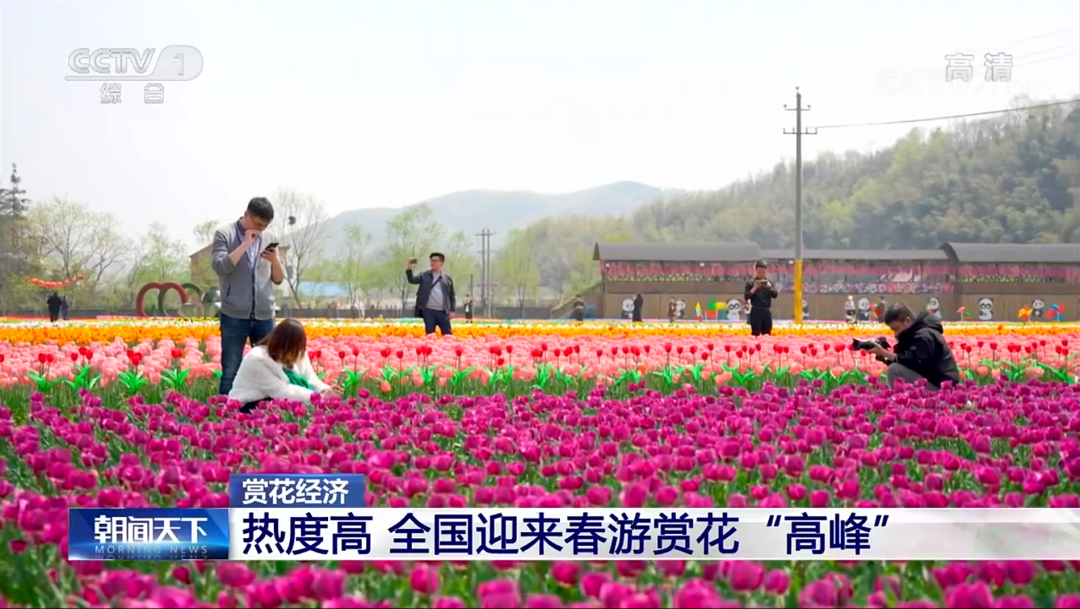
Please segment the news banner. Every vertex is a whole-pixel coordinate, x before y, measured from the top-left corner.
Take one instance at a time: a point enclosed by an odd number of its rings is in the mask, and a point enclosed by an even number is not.
[[[1032,508],[976,509],[631,508],[366,508],[363,475],[242,474],[229,477],[229,508],[70,509],[69,558],[73,560],[224,560],[247,561],[378,560],[777,560],[1080,560],[1080,510]]]

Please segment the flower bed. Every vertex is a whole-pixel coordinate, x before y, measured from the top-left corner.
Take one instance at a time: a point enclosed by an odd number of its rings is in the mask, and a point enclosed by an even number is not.
[[[880,364],[850,351],[846,335],[794,335],[753,342],[737,335],[706,335],[519,334],[438,340],[357,334],[316,337],[311,344],[319,370],[347,385],[349,399],[318,400],[310,407],[280,402],[247,416],[212,395],[221,345],[213,336],[201,340],[174,329],[173,341],[0,345],[0,606],[195,607],[628,607],[1080,607],[1080,561],[950,563],[624,562],[604,563],[111,563],[66,561],[67,507],[225,506],[227,475],[246,471],[366,473],[371,506],[596,506],[1021,507],[1080,508],[1080,385],[1076,384],[1078,333],[949,335],[968,381],[935,394],[910,386],[893,391],[879,383]]]
[[[508,340],[524,337],[602,338],[628,340],[651,339],[669,337],[700,338],[749,337],[750,330],[746,324],[691,323],[658,323],[636,324],[624,321],[589,322],[580,324],[568,321],[504,322],[479,322],[467,323],[457,320],[453,326],[457,339],[497,339]],[[125,342],[176,340],[189,337],[201,342],[220,333],[217,320],[169,320],[151,318],[50,323],[35,321],[0,324],[0,344],[46,344],[50,343],[86,345],[119,339]],[[415,319],[378,321],[325,320],[304,319],[309,336],[333,338],[422,338],[424,325]],[[994,323],[961,322],[944,324],[949,337],[1018,337],[1043,338],[1064,335],[1077,335],[1076,323]],[[849,338],[853,335],[889,333],[884,325],[876,323],[863,324],[855,328],[843,323],[818,323],[801,326],[778,321],[772,333],[777,337],[806,338]]]

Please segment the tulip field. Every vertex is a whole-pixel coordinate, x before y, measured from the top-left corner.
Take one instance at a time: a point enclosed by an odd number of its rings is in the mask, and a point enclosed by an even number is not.
[[[120,320],[49,323],[25,321],[0,322],[0,607],[612,607],[616,608],[795,607],[1080,607],[1080,547],[1075,561],[947,563],[907,562],[443,562],[231,563],[67,562],[68,507],[228,506],[226,483],[230,473],[365,473],[370,506],[664,507],[1080,507],[1080,329],[1074,324],[950,324],[945,329],[965,380],[934,393],[920,386],[886,387],[883,364],[851,348],[851,339],[890,335],[883,325],[777,326],[772,337],[752,339],[743,324],[489,323],[456,326],[454,337],[425,337],[416,323],[305,321],[313,365],[340,394],[304,404],[277,402],[245,415],[217,393],[221,344],[213,321]]]

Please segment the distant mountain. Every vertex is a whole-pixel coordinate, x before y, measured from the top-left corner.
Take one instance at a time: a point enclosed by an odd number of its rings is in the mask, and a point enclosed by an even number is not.
[[[543,194],[525,191],[506,191],[474,190],[452,193],[426,201],[444,221],[447,234],[460,230],[471,236],[486,228],[496,233],[492,240],[493,247],[500,246],[511,229],[524,227],[537,220],[547,217],[565,217],[573,215],[604,216],[627,214],[662,197],[661,189],[637,182],[623,181],[577,192],[558,194]],[[352,210],[340,213],[329,220],[329,237],[325,253],[330,257],[343,249],[344,227],[355,223],[372,235],[374,250],[383,242],[385,226],[389,219],[402,212],[405,208],[372,208]]]

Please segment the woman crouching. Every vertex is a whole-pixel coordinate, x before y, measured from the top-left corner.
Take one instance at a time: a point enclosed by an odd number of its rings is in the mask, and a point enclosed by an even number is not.
[[[283,399],[310,403],[312,394],[317,392],[326,396],[333,394],[333,389],[316,376],[306,350],[307,339],[303,325],[297,320],[289,318],[279,323],[265,339],[251,349],[243,359],[228,397],[242,403],[241,412],[252,412],[262,400]]]

